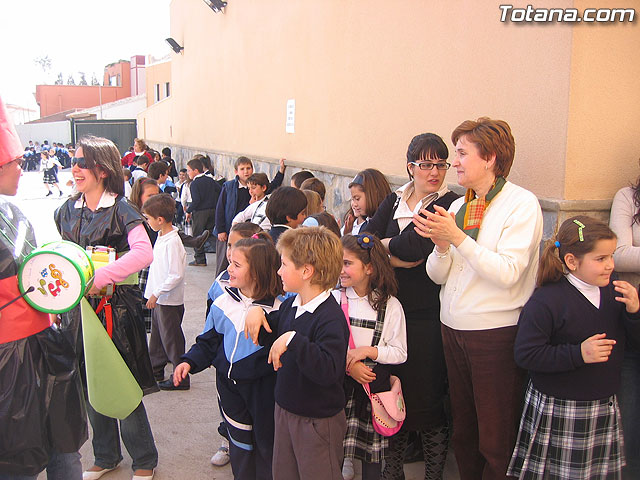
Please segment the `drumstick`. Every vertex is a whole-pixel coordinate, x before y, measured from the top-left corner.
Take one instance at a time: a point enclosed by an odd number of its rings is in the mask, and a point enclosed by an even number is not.
[[[30,286],[24,293],[18,296],[11,300],[7,303],[2,306],[0,306],[0,310],[1,310],[5,308],[15,302],[29,293],[30,293],[36,289],[32,286]]]

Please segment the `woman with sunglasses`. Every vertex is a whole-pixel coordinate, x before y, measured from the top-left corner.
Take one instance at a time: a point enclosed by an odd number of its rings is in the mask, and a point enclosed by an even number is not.
[[[99,317],[105,324],[112,323],[112,340],[145,394],[158,391],[149,357],[146,334],[141,309],[141,293],[137,282],[127,280],[131,275],[148,266],[153,258],[151,243],[143,225],[144,219],[138,211],[124,196],[124,179],[118,151],[112,142],[104,138],[89,136],[79,140],[72,163],[72,173],[78,193],[67,200],[55,213],[55,221],[62,238],[76,243],[82,247],[99,245],[114,247],[119,255],[116,261],[99,269],[96,273],[90,294],[98,295],[103,287],[115,284],[110,299],[110,315],[107,308],[99,309]],[[117,466],[122,459],[119,434],[133,461],[134,480],[151,480],[157,463],[158,455],[143,402],[126,418],[120,421],[119,430],[117,420],[98,413],[88,403],[87,408],[93,432],[94,465],[84,472],[84,480],[97,479]],[[80,309],[76,308],[63,316],[63,325],[76,335],[79,331]],[[97,308],[100,298],[91,298],[92,306]],[[78,336],[75,341],[82,342]]]
[[[422,210],[414,219],[418,233],[433,241],[436,247],[427,260],[427,274],[440,286],[442,334],[449,382],[453,419],[453,443],[461,479],[504,479],[514,446],[523,402],[525,372],[516,366],[514,358],[514,343],[520,311],[534,290],[543,222],[540,205],[534,194],[506,180],[511,168],[515,153],[515,142],[509,126],[506,122],[483,117],[476,121],[466,120],[451,133],[456,155],[451,165],[456,169],[459,184],[467,189],[466,196],[455,201],[449,209],[436,207],[435,212]]]
[[[416,234],[412,218],[420,209],[426,208],[432,211],[435,205],[446,209],[458,196],[448,190],[444,181],[449,164],[447,160],[449,152],[440,136],[430,133],[416,135],[411,141],[407,153],[407,171],[410,181],[385,198],[364,230],[378,236],[390,253],[399,288],[397,297],[402,304],[406,317],[408,362],[392,368],[392,373],[401,379],[407,410],[407,417],[400,432],[390,438],[388,448],[385,454],[385,467],[382,475],[383,479],[404,479],[403,463],[410,432],[419,430],[422,441],[425,469],[425,478],[441,478],[445,463],[448,441],[448,429],[444,406],[444,399],[446,392],[446,372],[440,332],[439,305],[439,287],[430,280],[425,271],[424,260],[433,249],[433,242]]]

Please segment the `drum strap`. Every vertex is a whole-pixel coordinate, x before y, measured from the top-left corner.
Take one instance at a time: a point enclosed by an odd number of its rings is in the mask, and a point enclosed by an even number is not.
[[[113,332],[113,326],[112,309],[110,301],[111,296],[105,296],[101,298],[101,299],[96,309],[96,314],[99,314],[104,308],[105,315],[106,330],[110,338],[112,338]]]

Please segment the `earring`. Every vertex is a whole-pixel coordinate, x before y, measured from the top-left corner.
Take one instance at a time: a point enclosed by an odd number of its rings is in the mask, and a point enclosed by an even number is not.
[[[488,170],[488,164],[485,164],[485,170]]]

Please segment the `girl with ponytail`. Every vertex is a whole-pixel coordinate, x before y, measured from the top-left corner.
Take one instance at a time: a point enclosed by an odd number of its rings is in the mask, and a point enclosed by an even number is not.
[[[577,216],[564,221],[555,238],[548,242],[541,257],[537,280],[538,287],[521,312],[515,344],[515,363],[529,371],[530,377],[518,437],[506,476],[531,479],[553,478],[588,479],[620,478],[624,458],[622,433],[616,395],[620,385],[620,374],[627,334],[640,339],[640,306],[637,290],[626,281],[609,281],[614,267],[613,254],[616,248],[616,235],[601,221],[585,216]],[[569,462],[569,458],[582,460]]]

